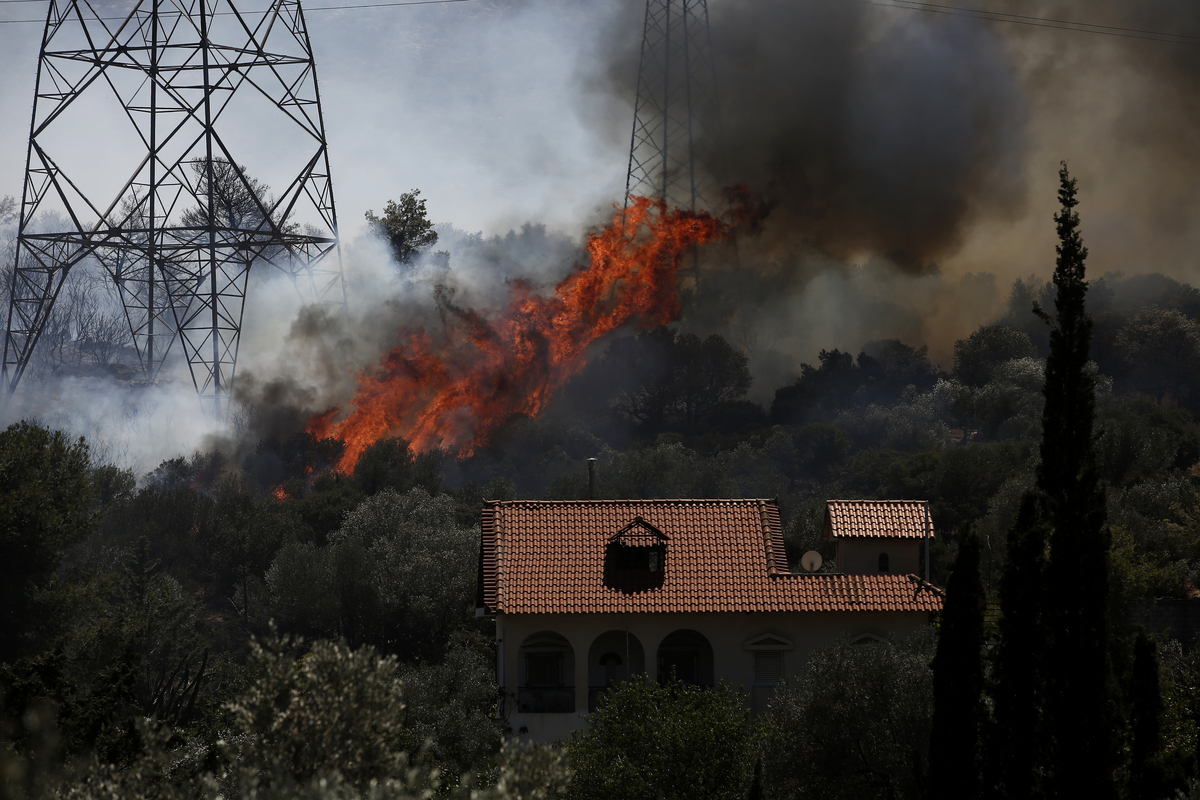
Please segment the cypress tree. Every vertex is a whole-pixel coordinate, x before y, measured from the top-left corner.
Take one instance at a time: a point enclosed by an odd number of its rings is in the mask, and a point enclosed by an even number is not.
[[[1007,556],[1000,584],[999,642],[994,651],[992,695],[993,723],[990,727],[984,762],[985,797],[1018,799],[1041,797],[1045,753],[1042,724],[1044,661],[1046,638],[1042,616],[1043,583],[1048,526],[1043,515],[1040,494],[1030,490],[1023,497],[1017,519],[1007,536]]]
[[[936,653],[932,663],[934,702],[930,748],[930,797],[936,800],[970,800],[979,796],[977,761],[982,710],[983,667],[981,658],[985,596],[979,572],[980,543],[973,530],[967,529],[962,535],[957,556],[947,586]]]
[[[1087,254],[1079,232],[1077,188],[1064,163],[1059,173],[1061,210],[1055,217],[1060,243],[1053,281],[1057,290],[1044,389],[1045,402],[1038,482],[1052,528],[1044,594],[1050,657],[1046,666],[1046,725],[1051,755],[1050,792],[1053,797],[1086,797],[1097,800],[1115,797],[1116,750],[1113,734],[1112,678],[1108,651],[1108,557],[1109,543],[1104,490],[1101,485],[1092,439],[1095,414],[1094,381],[1087,369],[1092,323],[1085,310],[1085,262]]]
[[[1131,742],[1128,796],[1131,800],[1154,800],[1165,796],[1164,777],[1159,759],[1162,733],[1161,728],[1162,701],[1156,643],[1143,632],[1139,631],[1135,642],[1130,691],[1131,707]]]

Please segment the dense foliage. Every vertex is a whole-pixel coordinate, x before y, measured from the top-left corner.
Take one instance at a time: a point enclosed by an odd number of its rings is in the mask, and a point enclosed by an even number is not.
[[[778,689],[767,718],[772,730],[764,748],[764,773],[769,796],[782,798],[801,797],[842,798],[882,797],[915,798],[924,796],[929,753],[933,684],[929,665],[934,655],[935,637],[928,631],[905,640],[881,642],[842,641],[813,653],[796,684]]]
[[[8,661],[29,648],[42,627],[36,620],[48,601],[55,572],[63,560],[65,549],[85,536],[94,522],[93,485],[87,478],[88,452],[83,440],[72,442],[63,434],[22,422],[0,433],[0,627],[5,632],[0,638],[0,661]]]
[[[1086,780],[1095,796],[1164,797],[1181,788],[1200,791],[1200,657],[1177,642],[1137,638],[1136,627],[1155,598],[1189,599],[1200,593],[1200,291],[1160,275],[1085,277],[1072,184],[1060,215],[1060,262],[1053,281],[1016,280],[1005,311],[954,344],[950,370],[932,362],[925,343],[880,339],[849,351],[830,347],[779,386],[754,386],[748,353],[732,337],[676,326],[611,337],[538,419],[514,418],[469,458],[413,451],[403,439],[381,439],[348,475],[333,470],[344,445],[303,433],[173,458],[141,477],[104,462],[82,442],[26,421],[0,433],[0,775],[7,794],[19,797],[576,797],[611,796],[924,797],[948,792],[930,773],[953,772],[957,796],[1062,797]],[[586,729],[561,746],[527,749],[508,744],[497,709],[493,623],[474,615],[480,502],[487,499],[587,497],[587,457],[597,457],[601,498],[774,497],[781,503],[789,558],[820,549],[828,572],[838,568],[819,527],[826,498],[928,498],[938,533],[931,554],[933,582],[949,586],[949,604],[938,625],[903,641],[835,643],[812,654],[798,679],[776,691],[767,714],[751,720],[737,691],[631,682],[608,693]],[[377,222],[392,244],[425,248],[432,244],[422,207],[414,192]]]
[[[420,198],[420,191],[415,189],[401,194],[399,202],[388,200],[381,218],[369,210],[365,213],[365,217],[374,233],[387,241],[397,263],[406,266],[410,265],[419,252],[435,244],[438,240],[438,234],[426,214],[426,201]]]
[[[750,719],[742,695],[724,685],[709,689],[673,681],[661,686],[649,680],[632,680],[604,693],[587,729],[575,733],[567,745],[568,762],[575,775],[569,796],[582,800],[606,800],[612,798],[680,800],[702,797],[730,800],[745,797],[753,778],[756,750],[754,737],[749,735]]]

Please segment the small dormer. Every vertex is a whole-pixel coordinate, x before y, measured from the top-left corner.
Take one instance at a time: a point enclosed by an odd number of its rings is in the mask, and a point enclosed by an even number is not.
[[[823,538],[836,544],[837,570],[846,574],[921,574],[920,558],[921,544],[926,537],[933,538],[933,528],[926,501],[910,500],[829,500],[825,510]]]
[[[665,572],[668,537],[641,516],[636,516],[628,525],[613,534],[606,543],[605,560],[605,585],[629,592],[647,591],[662,586]]]

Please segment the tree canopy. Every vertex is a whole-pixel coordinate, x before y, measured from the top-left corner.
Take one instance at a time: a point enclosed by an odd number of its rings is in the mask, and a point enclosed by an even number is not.
[[[989,382],[999,367],[1013,359],[1034,358],[1037,354],[1028,334],[999,324],[981,327],[954,345],[954,377],[966,384],[974,386],[983,386]]]
[[[847,638],[812,652],[799,680],[778,690],[768,712],[773,731],[764,753],[765,778],[781,797],[859,798],[868,797],[921,798],[929,756],[933,683],[929,665],[934,655],[935,642],[931,631],[923,631],[907,639],[881,642],[853,642]]]
[[[95,524],[95,492],[89,476],[89,450],[82,439],[72,440],[64,434],[25,421],[13,424],[0,434],[0,631],[0,662],[21,653],[29,636],[43,626],[33,610],[61,562],[67,547],[83,539]]]
[[[438,235],[427,216],[425,200],[420,198],[420,191],[415,189],[410,192],[402,193],[398,202],[389,199],[380,218],[371,209],[364,213],[372,232],[388,241],[398,264],[410,266],[417,254],[437,243]]]
[[[575,773],[571,789],[572,800],[607,800],[616,796],[636,800],[682,800],[699,797],[742,800],[751,785],[756,759],[754,740],[746,735],[751,723],[740,694],[724,685],[711,689],[672,681],[663,686],[648,680],[636,679],[609,689],[603,694],[596,711],[590,715],[587,728],[575,732],[567,745],[569,765]]]

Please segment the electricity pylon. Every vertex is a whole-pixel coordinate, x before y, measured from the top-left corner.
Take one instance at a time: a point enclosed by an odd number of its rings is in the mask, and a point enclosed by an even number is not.
[[[230,0],[132,0],[94,5],[88,0],[51,0],[39,57],[2,369],[6,402],[22,377],[70,270],[91,259],[101,265],[121,302],[143,370],[150,380],[157,376],[174,340],[179,339],[203,408],[216,420],[224,416],[236,367],[249,269],[263,262],[284,271],[311,301],[342,314],[346,301],[337,237],[337,222],[314,58],[299,0],[265,0],[257,10],[235,8]],[[277,198],[269,195],[262,176],[283,187]]]
[[[706,0],[647,0],[638,78],[625,200],[627,206],[631,195],[660,197],[670,206],[721,214],[725,209],[718,184],[705,164],[713,155],[711,137],[719,124],[716,81]]]

